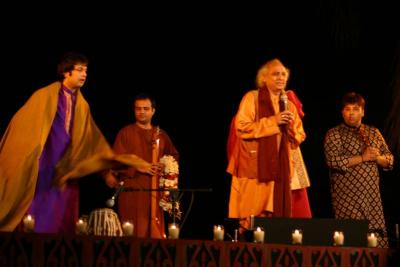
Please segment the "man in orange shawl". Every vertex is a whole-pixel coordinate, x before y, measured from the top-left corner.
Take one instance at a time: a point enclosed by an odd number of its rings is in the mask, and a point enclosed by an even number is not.
[[[295,104],[290,100],[283,109],[280,105],[281,94],[285,94],[285,90],[290,71],[276,58],[263,65],[258,72],[256,81],[258,90],[249,91],[243,98],[232,125],[233,131],[228,142],[229,163],[227,170],[232,176],[231,192],[229,206],[229,217],[245,219],[242,225],[246,228],[250,225],[248,219],[251,215],[258,216],[297,217],[311,217],[307,194],[304,188],[310,185],[299,148],[300,143],[304,141],[305,135],[300,117]]]
[[[12,118],[2,139],[0,145],[0,231],[13,231],[27,212],[35,217],[35,232],[63,232],[70,233],[74,231],[74,226],[78,216],[78,188],[76,182],[66,183],[74,175],[64,176],[87,159],[91,159],[90,169],[78,168],[78,172],[72,173],[77,177],[109,167],[115,167],[117,162],[123,163],[133,163],[139,165],[147,171],[152,172],[150,164],[132,155],[126,155],[120,160],[116,160],[110,147],[93,120],[88,104],[81,94],[80,89],[86,81],[88,60],[85,56],[74,52],[69,52],[64,55],[58,66],[58,73],[61,82],[55,82],[36,91]],[[54,187],[55,183],[63,186],[64,190]],[[65,177],[61,180],[55,179],[55,177]]]

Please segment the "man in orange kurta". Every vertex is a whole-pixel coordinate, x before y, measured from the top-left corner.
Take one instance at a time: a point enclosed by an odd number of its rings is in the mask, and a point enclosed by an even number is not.
[[[229,206],[229,217],[246,219],[242,226],[248,227],[248,219],[249,215],[262,216],[293,216],[296,212],[293,208],[285,213],[276,214],[274,206],[274,194],[276,194],[275,185],[279,178],[275,180],[261,181],[259,175],[259,164],[268,166],[273,162],[260,162],[259,152],[260,138],[271,137],[279,152],[281,144],[287,146],[290,189],[294,190],[309,187],[309,181],[299,149],[299,145],[305,138],[302,122],[295,105],[289,100],[285,111],[280,111],[279,104],[280,96],[285,89],[289,73],[280,61],[275,59],[262,66],[257,76],[257,86],[268,90],[270,103],[272,104],[273,114],[267,117],[260,117],[259,106],[259,90],[253,90],[246,93],[242,100],[234,122],[234,127],[237,138],[232,147],[227,170],[232,176],[231,192]],[[287,128],[288,142],[284,144],[281,143],[283,125]],[[311,214],[307,200],[301,217],[310,217]],[[293,204],[297,196],[287,196]]]
[[[134,167],[118,171],[118,175],[119,179],[124,181],[124,187],[127,192],[120,192],[118,199],[118,208],[121,221],[130,220],[134,225],[134,236],[145,238],[165,238],[165,232],[164,213],[159,204],[161,197],[161,192],[153,191],[148,190],[159,189],[159,176],[146,174]],[[116,154],[134,154],[139,156],[145,160],[157,165],[159,158],[165,155],[171,155],[178,161],[179,155],[171,140],[166,132],[151,124],[152,118],[155,112],[155,102],[147,93],[136,96],[133,106],[136,122],[128,125],[120,130],[114,143],[113,148]],[[107,183],[111,186],[115,186],[117,183],[112,176],[108,176]],[[129,189],[134,190],[128,193]]]

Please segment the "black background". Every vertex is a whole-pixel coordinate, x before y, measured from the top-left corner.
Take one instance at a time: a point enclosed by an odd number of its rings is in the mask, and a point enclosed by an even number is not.
[[[274,57],[279,57],[291,71],[289,88],[294,89],[303,103],[305,113],[304,124],[308,139],[301,146],[312,183],[309,194],[314,217],[327,218],[332,217],[329,195],[328,171],[323,159],[322,143],[325,131],[342,121],[338,103],[345,92],[353,90],[363,94],[367,102],[365,123],[375,125],[384,133],[389,112],[397,107],[393,100],[397,92],[393,83],[399,58],[399,33],[395,23],[395,9],[389,5],[368,5],[358,1],[309,1],[305,4],[268,3],[259,6],[229,5],[202,5],[154,4],[147,6],[100,4],[86,5],[70,2],[61,7],[48,7],[52,12],[45,12],[38,6],[6,8],[2,11],[13,15],[1,18],[2,68],[1,74],[0,131],[4,131],[11,117],[35,90],[54,81],[56,77],[56,65],[61,53],[68,50],[77,50],[86,54],[90,59],[88,79],[82,91],[89,103],[95,120],[109,142],[113,143],[116,134],[121,127],[133,121],[131,106],[132,99],[138,92],[149,92],[155,96],[158,104],[154,122],[167,131],[180,153],[180,188],[213,188],[212,193],[197,193],[191,210],[182,230],[182,238],[211,238],[211,225],[222,222],[227,215],[230,179],[226,172],[226,144],[229,124],[244,93],[253,88],[256,73],[261,64]],[[82,178],[81,212],[86,213],[110,197],[114,191],[107,189],[98,177]],[[382,188],[386,215],[391,230],[394,223],[399,221],[397,171],[384,174]],[[185,194],[181,203],[186,214],[190,195]]]

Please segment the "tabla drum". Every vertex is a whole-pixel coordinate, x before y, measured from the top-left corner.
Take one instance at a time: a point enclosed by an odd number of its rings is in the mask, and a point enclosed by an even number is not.
[[[120,222],[118,216],[112,209],[106,208],[102,208],[100,209],[96,209],[91,212],[89,218],[88,230],[88,234],[102,236],[122,236],[123,234]]]

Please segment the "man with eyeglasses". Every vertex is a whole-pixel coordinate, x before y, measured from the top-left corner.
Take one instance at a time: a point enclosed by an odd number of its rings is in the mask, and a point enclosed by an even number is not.
[[[14,116],[9,124],[0,144],[0,231],[14,231],[21,222],[23,216],[28,214],[34,217],[35,221],[34,232],[47,233],[73,233],[79,210],[79,189],[76,180],[64,184],[63,191],[55,186],[55,179],[68,173],[82,161],[95,155],[113,155],[112,150],[92,118],[88,104],[81,93],[80,88],[84,85],[87,78],[88,58],[78,52],[67,52],[62,57],[57,67],[58,81],[36,91]]]

